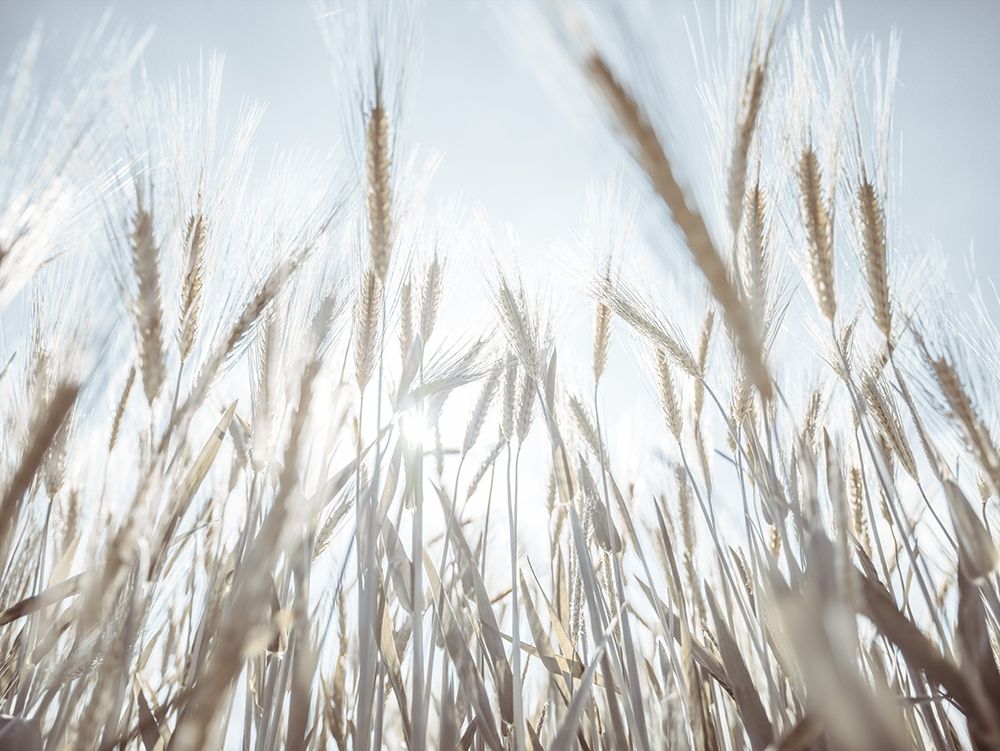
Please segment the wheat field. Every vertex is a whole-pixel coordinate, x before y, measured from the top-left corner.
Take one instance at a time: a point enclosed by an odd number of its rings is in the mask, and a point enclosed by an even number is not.
[[[510,229],[458,204],[432,205],[425,189],[434,172],[406,134],[406,112],[422,106],[407,74],[420,58],[419,6],[398,1],[316,4],[316,31],[326,42],[341,114],[340,148],[330,156],[283,149],[262,165],[253,145],[263,109],[247,103],[236,122],[220,117],[223,64],[210,56],[165,84],[151,82],[142,61],[147,41],[107,17],[66,56],[63,77],[44,86],[36,66],[45,34],[25,38],[0,86],[0,572],[0,749],[671,749],[1000,749],[1000,585],[995,534],[1000,487],[1000,336],[985,299],[967,316],[949,310],[928,282],[934,259],[906,247],[896,201],[901,173],[892,113],[899,40],[849,38],[840,9],[815,18],[800,4],[749,0],[709,11],[725,42],[702,59],[700,142],[714,169],[692,172],[672,126],[667,67],[650,41],[641,7],[598,2],[496,3],[497,30],[548,62],[542,71],[602,123],[622,168],[590,192],[571,243],[578,259],[542,285]],[[673,278],[646,273],[638,257],[664,258]],[[472,245],[488,249],[477,275],[460,261]],[[565,310],[582,310],[586,331],[574,330]]]

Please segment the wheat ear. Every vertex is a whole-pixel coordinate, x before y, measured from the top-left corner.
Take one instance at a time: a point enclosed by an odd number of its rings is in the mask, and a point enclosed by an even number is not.
[[[182,360],[186,359],[192,350],[197,333],[199,315],[201,306],[205,248],[207,243],[207,226],[204,215],[198,211],[188,219],[184,235],[185,269],[181,290],[179,348]]]
[[[891,340],[891,318],[892,310],[888,279],[885,215],[883,205],[874,185],[864,176],[857,191],[857,219],[868,288],[872,303],[874,320],[887,342]]]
[[[384,283],[388,270],[391,252],[392,234],[392,202],[389,118],[382,100],[381,85],[376,84],[375,104],[369,113],[366,128],[366,141],[368,192],[367,201],[371,261],[375,274],[380,282]]]
[[[357,330],[356,335],[355,363],[356,379],[359,389],[363,392],[371,378],[374,367],[377,335],[380,313],[382,289],[381,282],[374,268],[369,266],[364,273],[357,304],[356,317]]]
[[[800,156],[798,168],[801,213],[806,232],[811,277],[818,305],[823,315],[830,321],[834,319],[836,312],[834,280],[832,224],[827,204],[823,195],[821,170],[816,152],[811,146],[807,146]]]
[[[162,332],[162,316],[158,259],[159,251],[155,241],[152,212],[145,208],[141,192],[138,192],[137,209],[133,215],[129,240],[133,270],[138,286],[138,293],[134,301],[133,309],[139,335],[139,359],[144,391],[148,401],[151,405],[161,389],[165,375],[165,361]]]
[[[595,383],[599,383],[607,362],[610,341],[611,329],[612,310],[605,300],[599,298],[596,309],[592,365]],[[600,283],[604,287],[611,288],[610,258]]]

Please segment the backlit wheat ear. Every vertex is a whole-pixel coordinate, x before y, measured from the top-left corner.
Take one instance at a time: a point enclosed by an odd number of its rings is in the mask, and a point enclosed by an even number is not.
[[[137,206],[133,214],[129,239],[133,271],[137,282],[137,293],[132,305],[139,336],[139,356],[143,387],[148,402],[152,404],[161,389],[165,376],[165,358],[163,346],[159,264],[159,250],[155,242],[152,212],[145,207],[141,190],[137,188]]]
[[[892,309],[888,278],[885,217],[883,205],[874,185],[863,175],[857,194],[856,222],[860,237],[867,284],[872,304],[874,320],[887,342],[891,342]]]
[[[852,465],[849,475],[849,481],[852,527],[854,535],[857,537],[866,553],[871,554],[871,541],[865,514],[864,499],[864,489],[860,470]]]
[[[979,415],[952,362],[945,356],[932,359],[924,346],[924,352],[953,417],[962,430],[966,443],[992,485],[994,492],[1000,494],[1000,454],[989,430]]]
[[[768,254],[768,243],[766,217],[766,199],[764,190],[758,178],[748,190],[745,201],[745,216],[743,226],[743,284],[748,300],[748,304],[759,332],[763,338],[768,309],[769,281],[768,277],[770,262]]]
[[[531,425],[536,394],[534,381],[526,368],[522,373],[521,383],[518,394],[518,411],[516,423],[516,433],[519,443],[523,443],[527,436]]]
[[[619,82],[605,60],[594,51],[586,61],[587,71],[615,115],[619,127],[627,139],[634,157],[645,172],[654,190],[661,199],[681,232],[691,256],[708,282],[711,292],[723,310],[727,327],[732,333],[738,349],[745,359],[754,384],[765,399],[770,399],[773,389],[771,380],[765,366],[763,349],[745,307],[730,278],[729,271],[713,242],[701,215],[689,202],[674,175],[673,168],[656,133],[639,105]]]
[[[662,349],[656,348],[655,353],[655,359],[661,403],[667,427],[676,440],[680,443],[683,426],[683,421],[673,377],[667,355]]]
[[[538,378],[541,373],[540,333],[536,319],[532,315],[524,289],[519,279],[517,289],[512,287],[501,272],[496,291],[496,307],[507,334],[508,339],[522,366],[527,369],[533,378]]]
[[[806,445],[815,448],[820,409],[822,402],[822,395],[820,391],[814,390],[810,395],[803,421],[802,435]]]
[[[108,448],[109,452],[114,448],[118,438],[122,422],[127,405],[134,383],[136,375],[136,371],[135,367],[131,367],[112,419],[112,425]]]
[[[805,228],[812,285],[821,312],[831,322],[836,313],[836,302],[834,286],[833,227],[830,214],[822,186],[822,177],[817,154],[810,145],[803,150],[798,163],[798,174],[802,220]]]
[[[513,352],[509,352],[506,358],[503,389],[503,400],[501,404],[501,434],[504,440],[509,442],[514,438],[517,388],[518,358]]]
[[[356,307],[355,374],[359,390],[364,391],[371,378],[374,368],[382,292],[382,284],[374,268],[370,267],[364,271]]]
[[[13,521],[18,511],[18,507],[40,469],[44,458],[53,441],[76,403],[80,390],[77,384],[63,383],[57,385],[48,401],[41,406],[33,423],[29,440],[24,447],[14,471],[7,480],[0,502],[0,557],[6,554]]]
[[[596,308],[592,366],[595,382],[599,383],[606,366],[610,342],[612,311],[610,305],[599,296]],[[601,287],[611,288],[612,284],[609,259],[600,283]]]
[[[207,224],[204,216],[200,211],[188,218],[184,236],[184,249],[185,269],[181,289],[180,324],[178,340],[181,359],[185,360],[192,350],[198,330],[198,320],[201,307],[205,249],[207,242]]]
[[[401,359],[405,365],[413,344],[414,332],[413,288],[411,281],[408,277],[402,286],[400,294],[400,305],[399,338]]]
[[[861,381],[861,390],[869,411],[885,441],[891,446],[904,469],[913,478],[918,481],[916,462],[902,426],[897,410],[890,396],[876,378],[868,375]]]
[[[259,321],[262,320],[271,303],[301,266],[310,248],[305,249],[291,256],[275,267],[247,300],[238,318],[222,342],[221,353],[221,360],[225,360],[243,347]],[[215,359],[210,359],[209,364],[213,363]]]
[[[382,99],[381,75],[376,71],[375,104],[368,113],[366,125],[366,156],[368,192],[367,205],[371,263],[379,282],[384,283],[387,275],[392,249],[392,205],[390,121]]]
[[[471,412],[462,445],[463,454],[469,452],[475,444],[480,434],[488,412],[494,398],[503,368],[501,364],[497,364],[492,370],[484,383],[478,399]]]
[[[731,415],[735,425],[740,426],[750,417],[753,404],[753,390],[742,362],[737,362],[734,371],[734,381],[732,393]]]
[[[438,316],[443,280],[443,266],[436,252],[431,263],[427,270],[423,287],[420,317],[420,334],[422,342],[425,346],[431,336]]]
[[[703,405],[705,385],[704,381],[707,365],[712,334],[714,327],[714,312],[710,310],[706,315],[702,326],[697,357],[697,363],[699,375],[695,380],[694,411],[696,419],[700,417]]]

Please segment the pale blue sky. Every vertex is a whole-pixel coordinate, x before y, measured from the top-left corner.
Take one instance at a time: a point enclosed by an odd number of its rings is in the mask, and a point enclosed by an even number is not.
[[[423,13],[424,58],[412,95],[410,127],[412,141],[440,152],[444,158],[432,186],[437,195],[459,192],[488,209],[491,219],[515,225],[525,246],[540,251],[578,222],[588,181],[605,176],[620,158],[553,100],[531,68],[531,60],[512,60],[488,4],[469,0],[427,0]],[[1000,115],[1000,3],[992,0],[846,0],[844,6],[849,35],[873,33],[884,40],[893,26],[902,33],[902,47],[895,121],[903,142],[901,217],[913,242],[921,246],[936,238],[948,253],[957,287],[965,277],[964,256],[974,239],[979,272],[1000,276],[1000,187],[1000,140],[996,136]],[[163,78],[195,62],[200,51],[218,49],[226,54],[223,112],[234,113],[243,95],[263,100],[268,107],[256,141],[263,157],[273,145],[307,143],[324,149],[335,142],[339,124],[327,57],[309,3],[254,0],[185,1],[133,0],[114,4],[117,15],[138,29],[157,28],[146,59],[154,78]],[[46,19],[50,51],[69,47],[81,27],[108,6],[91,0],[0,0],[0,50],[10,51],[38,19]],[[690,57],[680,22],[664,31],[665,44],[675,44],[684,59]],[[675,94],[682,105],[694,104],[694,81],[675,76]],[[699,127],[698,113],[683,105],[685,126]],[[675,0],[676,18],[695,7],[693,0]],[[816,17],[830,5],[821,1],[813,4]],[[710,15],[715,3],[703,2],[700,9]]]

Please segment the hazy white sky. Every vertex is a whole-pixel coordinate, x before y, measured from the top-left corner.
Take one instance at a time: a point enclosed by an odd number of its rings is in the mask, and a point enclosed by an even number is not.
[[[487,209],[492,219],[514,224],[525,246],[540,252],[579,220],[589,179],[606,175],[620,159],[552,99],[531,68],[532,60],[513,59],[487,3],[464,0],[427,0],[423,12],[424,59],[413,90],[410,125],[412,141],[440,152],[444,158],[432,186],[436,194],[460,193]],[[847,29],[853,37],[870,32],[885,40],[893,26],[902,33],[902,52],[895,115],[903,146],[902,219],[912,240],[921,246],[936,238],[949,254],[955,282],[965,278],[964,258],[974,240],[979,271],[996,278],[1000,272],[1000,188],[1000,140],[996,136],[1000,113],[1000,2],[993,0],[845,0]],[[257,139],[260,153],[266,157],[272,145],[306,143],[322,148],[334,144],[339,125],[327,58],[309,3],[254,0],[131,0],[115,3],[116,14],[140,31],[152,25],[157,29],[146,58],[153,78],[162,78],[196,62],[200,51],[221,50],[226,54],[223,112],[234,113],[243,95],[264,101],[268,108]],[[0,50],[10,51],[38,20],[45,20],[50,48],[67,48],[87,21],[95,19],[108,4],[89,0],[0,0]],[[661,0],[670,7],[663,40],[677,47],[682,62],[690,58],[680,19],[695,7],[693,0]],[[692,77],[680,75],[673,80],[685,127],[700,128]],[[828,1],[812,4],[816,17],[828,7]],[[702,2],[699,9],[711,15],[715,3]]]

